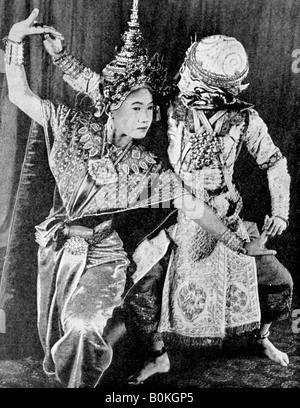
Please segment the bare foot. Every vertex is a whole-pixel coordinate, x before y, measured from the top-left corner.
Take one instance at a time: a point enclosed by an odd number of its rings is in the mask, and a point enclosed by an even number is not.
[[[289,359],[287,354],[279,350],[270,342],[268,338],[264,338],[266,339],[259,340],[258,343],[261,344],[262,348],[263,348],[263,352],[268,358],[277,363],[281,365],[286,367],[289,363]]]
[[[167,352],[165,352],[165,353],[158,357],[150,361],[144,366],[140,372],[130,377],[128,382],[131,384],[136,385],[141,384],[150,377],[158,373],[165,373],[169,371],[170,369],[170,363],[169,358]]]

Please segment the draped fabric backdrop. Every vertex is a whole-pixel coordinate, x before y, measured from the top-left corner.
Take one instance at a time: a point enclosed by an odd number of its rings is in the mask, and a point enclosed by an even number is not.
[[[150,54],[158,51],[164,55],[171,74],[175,74],[184,58],[185,52],[196,33],[198,38],[219,33],[235,37],[243,43],[249,55],[250,64],[249,89],[244,93],[243,98],[254,103],[257,109],[268,125],[273,139],[287,157],[292,178],[291,213],[289,230],[280,238],[268,243],[278,250],[278,256],[290,270],[297,284],[299,234],[299,172],[298,159],[299,155],[300,75],[292,71],[293,51],[300,48],[300,1],[293,0],[140,0],[140,14],[141,26]],[[1,282],[0,307],[0,351],[5,358],[32,355],[40,355],[41,351],[36,330],[36,257],[37,247],[34,241],[34,226],[44,219],[50,209],[54,184],[48,168],[42,127],[34,124],[8,100],[6,78],[4,73],[0,73],[0,239],[1,253],[6,254]],[[39,21],[53,25],[64,34],[69,49],[87,65],[98,72],[113,58],[115,45],[121,44],[121,36],[126,28],[133,0],[0,0],[0,37],[7,35],[12,24],[26,18],[35,6],[40,9]],[[49,57],[43,49],[41,37],[31,37],[26,44],[26,68],[29,83],[35,93],[42,97],[73,105],[77,95],[61,80],[61,72],[54,68]],[[265,214],[270,212],[270,201],[265,173],[258,170],[252,158],[243,151],[237,168],[245,201],[244,215],[249,219],[258,221],[261,226]]]

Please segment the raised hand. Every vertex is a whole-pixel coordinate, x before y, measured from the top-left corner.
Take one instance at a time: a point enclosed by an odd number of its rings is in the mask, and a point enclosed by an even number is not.
[[[14,24],[10,31],[9,35],[9,39],[13,41],[20,42],[25,38],[23,37],[30,35],[51,34],[55,38],[63,40],[62,34],[52,27],[44,25],[45,26],[40,26],[36,24],[36,20],[39,14],[39,9],[34,9],[28,18],[18,23]]]
[[[255,256],[270,255],[276,255],[277,252],[274,250],[270,250],[266,248],[265,249],[265,244],[268,238],[268,235],[266,230],[264,230],[260,236],[254,240],[250,242],[248,242],[245,246],[246,251],[247,249],[247,255],[255,257]]]

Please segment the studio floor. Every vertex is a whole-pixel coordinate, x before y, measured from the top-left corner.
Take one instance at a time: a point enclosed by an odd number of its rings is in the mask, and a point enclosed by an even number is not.
[[[286,367],[282,367],[262,356],[249,343],[249,336],[241,335],[227,340],[221,350],[202,348],[189,348],[185,346],[168,345],[171,364],[171,370],[166,374],[157,375],[148,380],[142,387],[127,386],[127,378],[142,364],[144,357],[141,348],[136,345],[125,334],[117,344],[115,348],[113,363],[102,378],[99,388],[105,389],[122,390],[130,388],[135,389],[180,389],[184,391],[189,389],[254,388],[300,388],[300,302],[294,295],[293,316],[289,319],[275,323],[272,327],[270,339],[279,349],[286,352],[289,356],[290,364]],[[28,356],[18,360],[0,360],[0,388],[62,388],[54,379],[49,379],[43,372],[41,358]]]
[[[278,348],[287,352],[290,360],[289,367],[281,367],[266,358],[256,354],[254,349],[248,345],[245,339],[231,341],[221,350],[209,350],[202,348],[170,347],[169,352],[171,363],[171,369],[169,373],[155,376],[147,381],[142,388],[153,388],[166,389],[170,387],[185,390],[193,388],[300,388],[300,338],[299,334],[300,324],[295,321],[291,320],[274,324],[270,339]],[[38,359],[28,357],[21,360],[13,361],[0,361],[0,388],[61,388],[55,381],[47,378],[42,370],[42,362]],[[119,389],[126,387],[126,379],[138,366],[141,362],[135,348],[129,343],[125,336],[116,347],[114,363],[102,378],[102,382],[99,387]]]

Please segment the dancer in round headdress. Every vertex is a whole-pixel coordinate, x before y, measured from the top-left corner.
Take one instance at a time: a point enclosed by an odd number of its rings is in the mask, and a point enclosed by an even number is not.
[[[192,192],[212,208],[231,230],[252,239],[260,234],[255,223],[242,222],[240,215],[242,208],[242,199],[236,185],[234,167],[243,144],[255,159],[259,167],[267,172],[272,208],[271,217],[267,216],[263,229],[270,238],[280,234],[288,227],[290,187],[290,178],[287,168],[287,160],[271,139],[266,125],[252,105],[240,100],[237,96],[250,84],[243,84],[249,70],[248,56],[242,44],[234,38],[221,35],[214,35],[195,42],[189,48],[179,73],[178,96],[169,112],[169,156],[173,169],[188,185],[197,186]],[[159,331],[191,344],[221,344],[226,334],[253,331],[251,323],[254,306],[259,308],[259,326],[254,336],[255,342],[266,356],[283,366],[289,364],[288,356],[276,348],[268,339],[271,323],[288,317],[291,310],[292,290],[293,284],[291,275],[275,256],[257,258],[255,275],[250,275],[242,257],[229,251],[200,227],[193,224],[180,213],[173,238],[177,246],[172,255],[164,288],[162,313]],[[258,284],[259,303],[254,304],[252,296]]]
[[[235,253],[218,241],[202,227],[194,223],[183,214],[179,212],[176,226],[169,229],[169,235],[174,245],[163,261],[157,262],[135,289],[128,301],[129,307],[136,312],[135,330],[148,334],[159,350],[130,381],[137,385],[153,375],[168,370],[170,365],[164,341],[196,346],[222,346],[227,335],[251,332],[253,351],[257,350],[280,365],[287,366],[289,361],[287,354],[277,349],[268,339],[271,322],[284,319],[290,315],[293,283],[290,274],[275,256],[261,256],[252,263],[242,255]],[[170,162],[174,170],[191,190],[194,195],[208,204],[230,229],[245,239],[253,240],[260,235],[256,223],[244,222],[240,217],[243,203],[234,178],[234,165],[244,144],[261,169],[267,171],[272,205],[272,215],[266,217],[263,233],[270,237],[281,234],[288,227],[290,182],[286,159],[272,141],[265,124],[251,104],[241,101],[237,96],[249,86],[243,83],[249,71],[248,57],[242,44],[234,38],[221,35],[214,35],[193,43],[188,50],[178,76],[178,95],[169,110],[168,128],[169,142],[168,150]],[[164,282],[158,272],[163,269],[168,269]],[[160,320],[158,328],[154,333],[155,319]]]
[[[166,262],[158,262],[146,276],[153,277],[151,283],[141,281],[135,298],[130,299],[131,307],[140,311],[135,325],[142,331],[150,333],[164,353],[156,359],[149,360],[133,379],[137,385],[170,365],[164,343],[166,338],[177,345],[181,343],[196,346],[222,346],[226,336],[246,332],[253,334],[253,348],[282,366],[287,366],[289,362],[287,354],[277,349],[268,339],[272,322],[284,319],[290,315],[293,283],[291,275],[275,256],[260,256],[253,265],[247,264],[244,256],[233,252],[216,240],[200,226],[194,224],[183,214],[179,212],[176,227],[169,230],[171,238],[175,244]],[[271,217],[266,216],[263,233],[270,237],[281,235],[288,225],[290,188],[290,177],[288,173],[286,159],[272,141],[265,124],[251,104],[241,101],[237,96],[250,85],[243,83],[249,71],[248,57],[242,44],[234,38],[221,35],[214,35],[193,43],[187,52],[179,73],[178,94],[169,111],[169,145],[168,150],[170,162],[174,170],[191,189],[194,195],[207,203],[229,228],[240,236],[252,240],[260,235],[255,223],[242,221],[240,215],[243,205],[234,177],[234,165],[244,144],[261,169],[267,171],[272,207]],[[153,292],[158,286],[161,291],[161,280],[155,278],[157,269],[165,267],[167,262],[167,272],[162,296]],[[154,319],[159,318],[160,322],[157,332],[153,335]],[[143,318],[142,307],[147,304],[147,319]],[[143,292],[143,298],[137,294]],[[162,306],[158,303],[162,297]],[[158,318],[158,309],[162,313]]]

